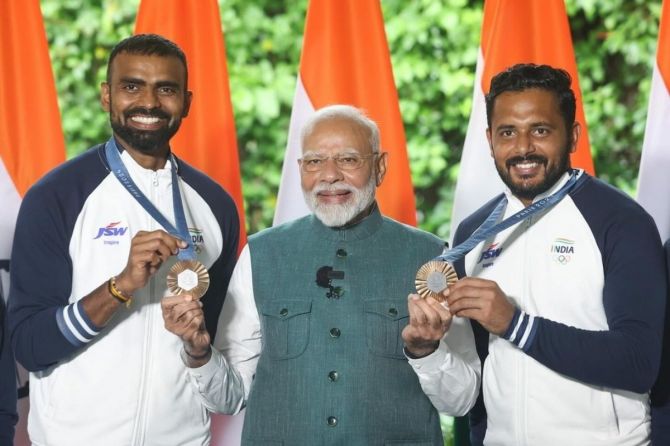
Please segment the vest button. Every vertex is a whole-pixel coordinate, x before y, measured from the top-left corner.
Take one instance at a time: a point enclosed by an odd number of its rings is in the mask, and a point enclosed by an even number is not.
[[[331,327],[330,332],[331,337],[335,338],[339,338],[341,333],[340,329],[336,328],[332,328]]]
[[[339,379],[339,375],[337,371],[330,371],[328,374],[328,379],[332,382],[334,382],[338,380]]]
[[[327,418],[327,420],[328,426],[333,427],[334,427],[337,425],[338,421],[336,417],[332,416],[331,416]]]
[[[388,313],[392,316],[397,316],[398,312],[396,308],[390,308],[388,311]]]
[[[282,308],[284,309],[281,309],[279,313],[280,315],[280,316],[284,317],[288,315],[288,310],[286,308]]]
[[[336,256],[340,258],[343,258],[347,256],[348,254],[346,250],[341,248],[336,251]]]

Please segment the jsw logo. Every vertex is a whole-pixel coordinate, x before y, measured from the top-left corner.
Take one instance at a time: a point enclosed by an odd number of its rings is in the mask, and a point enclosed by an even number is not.
[[[109,224],[105,227],[100,227],[97,236],[93,239],[97,239],[103,236],[108,236],[112,237],[119,236],[123,236],[127,231],[129,227],[116,227],[122,222],[114,222]]]
[[[502,248],[496,248],[498,244],[499,243],[495,243],[491,245],[486,249],[486,250],[482,252],[480,257],[477,263],[479,263],[483,261],[484,260],[492,259],[497,257],[501,254],[502,250]]]

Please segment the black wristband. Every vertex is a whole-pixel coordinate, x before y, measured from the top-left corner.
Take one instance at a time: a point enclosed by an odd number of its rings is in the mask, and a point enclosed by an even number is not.
[[[435,352],[439,347],[439,342],[438,340],[435,344],[435,349],[429,353],[421,356],[418,356],[413,354],[408,350],[406,345],[403,347],[404,353],[409,359],[420,359],[428,356]]]
[[[201,360],[206,358],[211,352],[211,346],[209,346],[205,353],[201,355],[194,355],[190,353],[189,352],[185,347],[184,351],[188,357],[194,360]]]

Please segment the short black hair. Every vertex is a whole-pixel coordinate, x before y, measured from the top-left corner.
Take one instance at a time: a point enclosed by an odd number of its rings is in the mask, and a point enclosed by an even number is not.
[[[188,80],[188,72],[186,56],[182,49],[178,45],[162,36],[155,34],[138,34],[124,39],[115,45],[112,50],[109,57],[107,66],[106,79],[108,83],[111,81],[111,69],[112,63],[118,54],[123,53],[138,55],[154,55],[162,57],[174,57],[180,60],[183,64],[185,75],[185,90],[187,90]]]
[[[489,92],[485,98],[486,104],[487,122],[489,129],[491,126],[492,116],[496,98],[502,93],[510,91],[520,92],[530,89],[540,89],[552,92],[556,95],[561,113],[563,117],[567,132],[571,130],[575,121],[576,101],[574,92],[571,88],[571,77],[567,71],[546,65],[527,64],[517,64],[497,74],[492,78]]]

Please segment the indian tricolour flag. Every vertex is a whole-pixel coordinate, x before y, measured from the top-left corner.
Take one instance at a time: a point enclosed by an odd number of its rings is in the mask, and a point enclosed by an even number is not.
[[[65,146],[46,36],[41,14],[39,0],[23,0],[19,1],[0,1],[0,93],[0,204],[2,208],[0,212],[0,284],[3,288],[2,294],[6,299],[8,288],[8,273],[11,266],[11,248],[18,209],[22,198],[30,186],[49,170],[65,160]],[[27,376],[22,369],[19,378],[19,405],[20,419],[16,431],[14,445],[21,446],[30,444],[26,430],[26,419],[28,407],[27,388]]]
[[[670,1],[665,0],[663,4],[660,24],[656,59],[654,63],[646,126],[638,182],[638,201],[653,217],[659,230],[662,240],[670,239],[670,180],[668,176],[670,169],[670,142],[666,134],[670,120]]]

